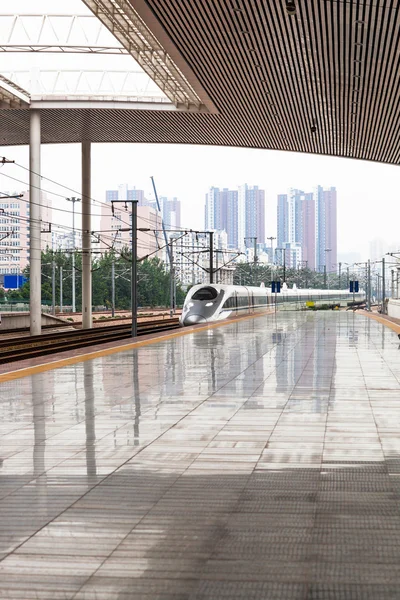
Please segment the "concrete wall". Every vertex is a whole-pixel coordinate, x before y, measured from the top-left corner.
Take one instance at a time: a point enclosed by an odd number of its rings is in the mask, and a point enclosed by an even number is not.
[[[24,313],[2,313],[1,316],[0,332],[10,330],[10,329],[25,328],[30,326],[30,314],[26,312]],[[52,315],[42,313],[42,317],[41,322],[42,326],[45,325],[55,325],[67,322],[63,319],[61,319]]]
[[[400,299],[390,299],[388,303],[388,316],[400,319]]]

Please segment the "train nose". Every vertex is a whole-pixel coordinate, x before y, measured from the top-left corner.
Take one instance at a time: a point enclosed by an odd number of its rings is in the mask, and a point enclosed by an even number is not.
[[[207,321],[203,316],[199,315],[189,315],[185,317],[184,321],[184,325],[191,325],[201,323],[206,323]]]

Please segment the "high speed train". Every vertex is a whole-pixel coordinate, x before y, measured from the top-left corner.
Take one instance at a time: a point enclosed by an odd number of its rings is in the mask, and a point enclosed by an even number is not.
[[[279,294],[274,295],[269,287],[251,287],[216,284],[202,284],[193,286],[187,294],[180,319],[180,324],[186,326],[201,323],[215,322],[245,314],[266,311],[275,305],[275,295],[277,306],[287,304],[287,307],[305,308],[308,302],[312,302],[316,305],[336,303],[344,306],[353,301],[353,294],[346,290],[324,290],[288,288],[284,282]],[[359,302],[365,300],[365,292],[361,291],[354,295],[354,300]]]

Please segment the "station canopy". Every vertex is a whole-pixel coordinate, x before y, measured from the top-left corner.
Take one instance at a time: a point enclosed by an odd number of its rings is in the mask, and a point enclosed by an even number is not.
[[[29,140],[29,112],[33,108],[42,110],[42,143],[97,142],[127,142],[201,144],[262,148],[349,157],[399,164],[400,76],[400,3],[388,0],[176,0],[65,0],[57,3],[47,0],[15,0],[0,17],[0,146],[26,144]],[[288,4],[294,4],[295,14],[288,13]]]

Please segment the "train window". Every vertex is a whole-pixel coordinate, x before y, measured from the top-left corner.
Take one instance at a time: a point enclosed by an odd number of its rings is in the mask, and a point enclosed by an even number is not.
[[[191,300],[208,301],[213,300],[217,298],[218,294],[216,290],[214,288],[210,287],[199,288],[193,295]]]
[[[222,309],[231,309],[236,307],[236,300],[235,296],[232,296],[226,300],[222,307]]]

